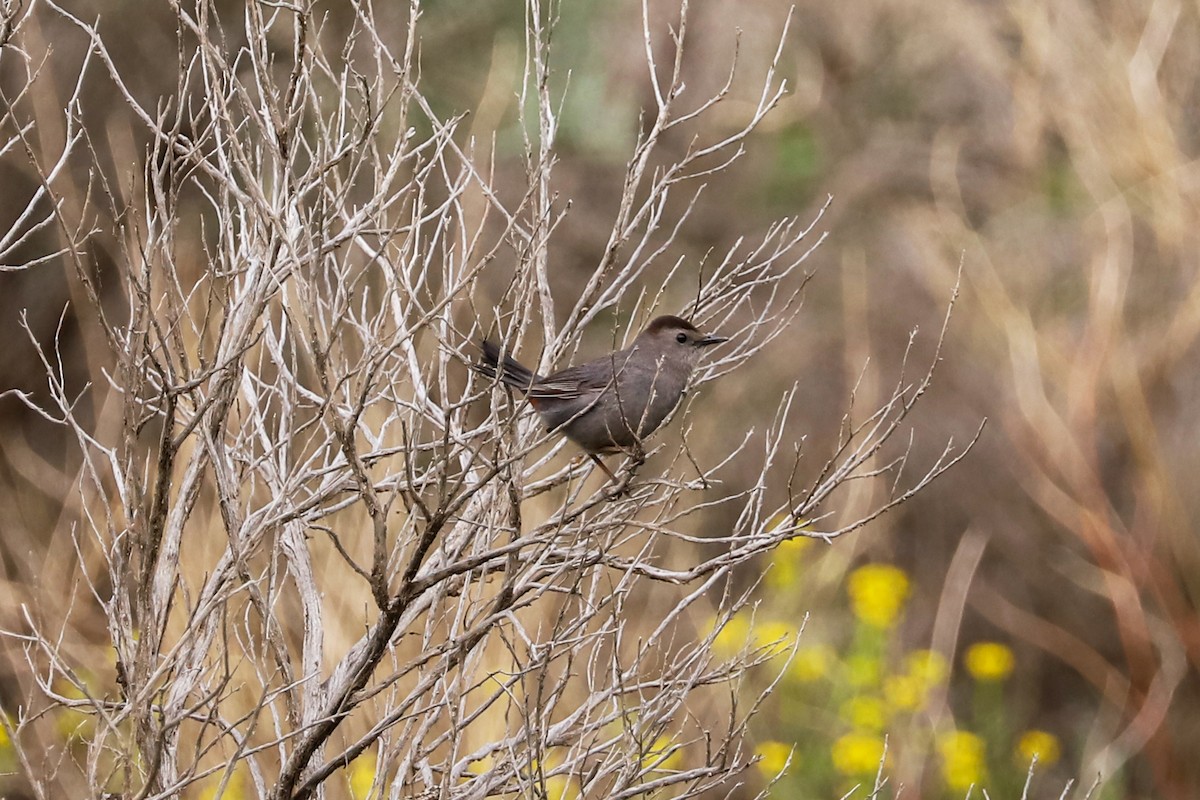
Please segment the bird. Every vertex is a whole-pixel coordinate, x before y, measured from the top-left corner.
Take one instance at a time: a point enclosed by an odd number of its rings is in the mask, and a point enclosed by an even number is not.
[[[594,461],[615,485],[620,483],[600,457],[626,451],[641,457],[643,440],[657,430],[680,401],[695,367],[706,348],[728,341],[727,337],[705,334],[680,316],[667,315],[654,318],[629,347],[542,377],[503,352],[499,346],[486,338],[480,342],[481,358],[474,366],[478,372],[524,393],[550,432],[560,432],[580,447]]]

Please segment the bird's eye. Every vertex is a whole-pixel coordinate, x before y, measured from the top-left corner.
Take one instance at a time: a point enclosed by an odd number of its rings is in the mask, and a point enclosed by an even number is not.
[[[675,338],[678,343],[683,344],[687,343],[688,339],[687,335],[681,332],[677,334]]]

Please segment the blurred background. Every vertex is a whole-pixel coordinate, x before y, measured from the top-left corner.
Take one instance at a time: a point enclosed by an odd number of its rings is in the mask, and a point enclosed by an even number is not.
[[[910,331],[919,327],[913,364],[929,359],[961,264],[962,291],[932,387],[913,419],[912,470],[932,462],[950,439],[962,444],[987,417],[986,433],[968,458],[916,499],[833,545],[804,541],[763,560],[757,612],[721,634],[730,649],[794,633],[810,616],[780,687],[755,728],[765,773],[793,760],[774,797],[837,796],[874,776],[886,743],[891,780],[924,797],[961,797],[972,783],[992,786],[994,796],[1019,796],[1031,755],[1039,755],[1032,796],[1056,797],[1072,778],[1082,794],[1100,774],[1099,798],[1200,797],[1200,541],[1199,537],[1200,259],[1200,13],[1180,0],[1099,1],[863,0],[796,4],[783,44],[782,72],[791,90],[730,169],[712,177],[671,256],[699,263],[786,215],[809,219],[833,195],[820,228],[831,235],[808,263],[816,272],[792,331],[745,369],[707,387],[701,406],[745,411],[711,416],[706,441],[769,422],[781,394],[798,380],[796,441],[805,441],[800,477],[813,477],[831,452],[853,391],[855,409],[874,408],[896,382]],[[558,7],[552,63],[563,104],[554,183],[571,210],[551,241],[555,289],[567,295],[593,267],[609,234],[625,164],[652,98],[645,62],[640,3],[629,0],[573,0]],[[443,115],[469,111],[472,135],[496,139],[497,174],[519,191],[526,179],[517,110],[524,46],[522,5],[508,1],[442,0],[424,5],[422,49],[424,90]],[[45,576],[50,533],[72,524],[79,458],[64,432],[9,399],[0,402],[0,569],[10,596]],[[21,325],[43,342],[58,342],[74,386],[103,385],[108,356],[90,331],[73,267],[63,260],[0,276],[0,388],[45,393],[41,364]],[[783,0],[692,3],[683,66],[689,96],[704,97],[722,87],[736,51],[740,66],[729,95],[707,120],[706,140],[741,129],[752,112],[791,5]],[[154,4],[95,0],[64,5],[125,43],[118,67],[142,99],[175,91],[175,23]],[[77,28],[43,7],[32,22],[46,49],[23,56],[44,66],[27,99],[38,118],[28,146],[44,165],[61,149],[62,115],[88,44]],[[99,70],[89,72],[80,107],[103,169],[136,171],[147,141]],[[8,226],[39,183],[28,152],[0,153],[0,218]],[[101,213],[86,259],[102,285],[114,254]],[[666,53],[678,6],[654,1],[649,26],[653,46]],[[889,491],[887,479],[862,483],[835,513],[849,516]],[[0,53],[0,86],[11,103],[17,53]],[[30,257],[62,246],[49,229],[26,243]],[[93,176],[81,160],[73,176],[79,212]],[[328,3],[325,36],[335,36],[347,5]],[[238,3],[217,3],[236,19]]]

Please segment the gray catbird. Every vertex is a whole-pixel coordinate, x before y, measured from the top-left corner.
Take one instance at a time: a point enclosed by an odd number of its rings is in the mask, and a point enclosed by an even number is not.
[[[501,352],[498,346],[487,340],[481,341],[482,359],[475,367],[482,373],[524,392],[549,429],[560,431],[586,451],[615,484],[619,482],[598,456],[623,451],[640,452],[641,441],[656,430],[679,402],[696,363],[705,347],[727,341],[725,337],[704,335],[689,322],[676,316],[659,316],[638,335],[630,347],[543,378]]]

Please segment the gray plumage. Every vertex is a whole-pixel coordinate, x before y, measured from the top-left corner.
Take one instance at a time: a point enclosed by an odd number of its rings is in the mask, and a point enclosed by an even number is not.
[[[680,400],[699,357],[706,347],[726,341],[724,337],[705,335],[684,319],[673,316],[661,316],[652,321],[629,347],[594,360],[542,377],[501,352],[498,346],[486,340],[481,343],[483,357],[476,367],[479,371],[525,393],[549,429],[559,431],[583,448],[615,480],[599,460],[598,455],[624,451],[640,451],[642,440],[658,429]]]

